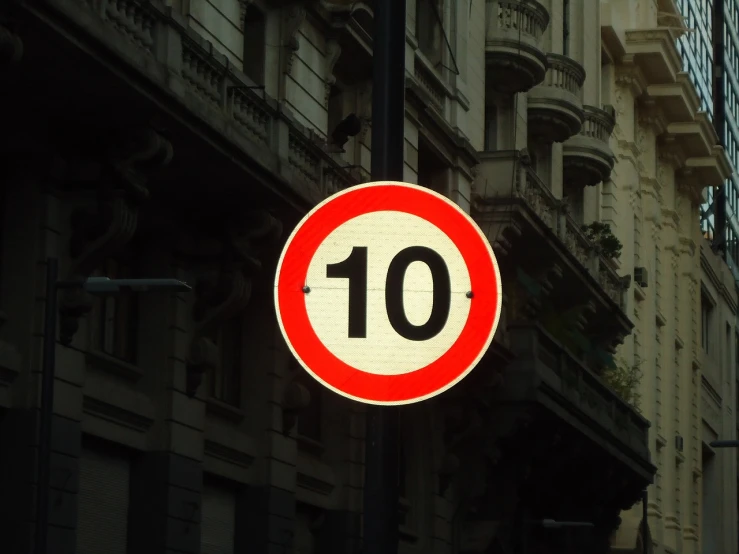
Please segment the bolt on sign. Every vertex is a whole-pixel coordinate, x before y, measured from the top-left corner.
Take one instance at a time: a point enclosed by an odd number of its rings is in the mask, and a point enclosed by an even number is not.
[[[486,237],[470,216],[446,197],[418,185],[395,182],[376,182],[356,186],[329,197],[306,215],[288,238],[280,258],[275,279],[275,307],[280,328],[295,358],[315,379],[338,394],[367,404],[398,405],[422,401],[445,391],[463,379],[481,359],[492,341],[500,316],[502,298],[501,279],[497,261]]]

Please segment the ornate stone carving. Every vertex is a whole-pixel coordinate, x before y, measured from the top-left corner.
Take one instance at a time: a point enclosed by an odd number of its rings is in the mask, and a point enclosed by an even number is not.
[[[280,236],[282,229],[281,223],[266,211],[255,211],[237,220],[227,220],[218,227],[213,227],[191,240],[183,240],[178,249],[182,255],[195,263],[203,272],[195,287],[195,301],[192,311],[194,326],[187,362],[187,394],[192,397],[196,394],[205,372],[217,368],[219,363],[219,351],[215,341],[216,334],[222,325],[245,309],[251,297],[252,279],[263,267],[259,257],[262,248]]]
[[[283,57],[284,61],[283,72],[288,75],[292,72],[295,56],[300,47],[300,42],[298,35],[300,29],[307,16],[307,10],[304,4],[294,4],[285,10],[283,18],[283,46],[286,50],[285,54]]]
[[[66,279],[79,280],[87,278],[106,258],[116,253],[132,239],[136,230],[139,206],[149,199],[149,192],[146,186],[147,172],[165,165],[171,160],[173,153],[171,144],[153,130],[148,129],[126,135],[109,150],[96,183],[97,208],[93,210],[87,209],[77,209],[72,213],[70,245],[71,262]],[[60,338],[63,344],[70,344],[78,328],[78,319],[92,308],[92,298],[81,289],[65,289],[60,296]]]
[[[335,40],[329,40],[326,45],[326,55],[325,53],[326,62],[325,99],[323,105],[328,106],[332,86],[336,83],[336,79],[333,74],[334,68],[340,57],[342,49],[338,42]]]
[[[23,54],[23,44],[20,38],[8,29],[0,25],[0,66],[19,62]]]
[[[622,57],[621,64],[617,65],[615,79],[617,85],[629,88],[633,97],[638,97],[646,90],[647,82],[640,68],[634,62],[633,55],[626,55]]]

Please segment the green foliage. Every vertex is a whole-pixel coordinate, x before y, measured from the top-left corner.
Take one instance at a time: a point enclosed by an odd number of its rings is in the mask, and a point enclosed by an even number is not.
[[[639,386],[641,382],[642,372],[640,368],[640,364],[629,364],[625,359],[620,358],[614,367],[606,369],[601,375],[606,384],[627,403],[636,409],[639,409],[639,403],[641,399],[639,392]]]
[[[619,258],[623,247],[622,243],[613,235],[609,224],[598,222],[594,222],[590,224],[582,226],[582,230],[590,241],[600,246],[602,254],[605,258]]]

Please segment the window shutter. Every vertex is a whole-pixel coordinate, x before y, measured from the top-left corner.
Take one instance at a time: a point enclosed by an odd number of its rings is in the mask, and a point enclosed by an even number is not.
[[[201,546],[201,554],[233,554],[234,550],[235,520],[235,496],[233,492],[227,489],[206,485],[203,490],[202,499]]]
[[[105,454],[84,448],[79,463],[80,471],[79,480],[77,554],[127,554],[127,539],[129,496],[130,463],[128,459]]]

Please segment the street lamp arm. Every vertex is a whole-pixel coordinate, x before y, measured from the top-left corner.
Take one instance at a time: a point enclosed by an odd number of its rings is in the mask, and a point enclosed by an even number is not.
[[[56,288],[61,289],[80,288],[91,294],[109,294],[121,292],[121,290],[129,290],[133,292],[145,292],[157,290],[163,290],[175,292],[187,292],[192,290],[188,284],[182,281],[170,278],[128,279],[111,279],[107,277],[90,277],[86,279],[77,280],[57,281]]]
[[[739,447],[739,440],[716,440],[709,443],[710,446],[714,448],[734,448]]]
[[[593,528],[596,526],[591,522],[563,521],[556,521],[552,519],[544,519],[539,522],[544,528],[551,529],[559,529],[567,527],[576,527]]]

